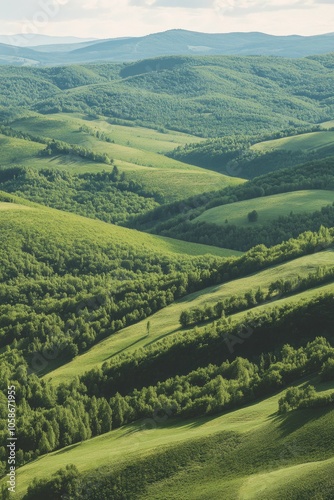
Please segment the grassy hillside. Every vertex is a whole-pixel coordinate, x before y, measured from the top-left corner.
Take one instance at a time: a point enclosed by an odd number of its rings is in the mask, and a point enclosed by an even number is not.
[[[10,137],[0,134],[1,160],[1,165],[3,166],[15,164],[29,164],[32,160],[35,162],[38,155],[44,148],[44,146],[36,142]]]
[[[147,213],[137,217],[132,221],[131,226],[167,236],[176,237],[190,241],[214,244],[245,251],[259,244],[272,246],[308,230],[317,231],[321,226],[332,227],[334,223],[334,213],[331,194],[334,188],[333,165],[333,156],[320,161],[313,160],[301,165],[290,168],[281,169],[253,179],[241,185],[216,192],[206,193],[200,196],[187,199],[180,203],[169,204],[163,211],[160,206]],[[281,198],[275,198],[280,193],[282,200],[288,201],[288,208],[280,206],[277,211],[269,206],[265,206],[265,214],[267,218],[264,225],[259,218],[258,224],[249,224],[242,225],[230,224],[227,217],[221,218],[221,214],[228,212],[233,214],[234,207],[238,207],[239,202],[244,203],[247,208],[247,213],[237,215],[248,218],[248,213],[258,209],[255,205],[256,199],[262,207],[274,195],[273,200]],[[311,204],[301,211],[300,197],[294,194],[299,191],[311,192]],[[209,215],[217,212],[220,225],[199,219],[206,211]],[[318,195],[322,190],[328,190],[328,194],[324,193],[325,202],[313,204]],[[289,199],[294,200],[290,206]],[[270,220],[269,216],[274,218]]]
[[[178,333],[182,331],[179,319],[182,311],[195,307],[212,306],[217,302],[233,295],[241,296],[247,292],[260,288],[267,292],[269,284],[279,279],[295,279],[299,276],[303,277],[309,273],[314,272],[319,268],[330,268],[334,266],[334,251],[327,251],[296,259],[287,263],[273,267],[250,276],[219,285],[210,287],[189,295],[161,310],[150,317],[150,337],[146,336],[146,320],[126,328],[116,335],[102,341],[87,352],[80,355],[70,362],[44,375],[45,380],[51,378],[54,385],[64,382],[70,382],[75,377],[91,369],[98,368],[106,361],[121,353],[126,353],[150,346],[156,342],[170,336],[177,338]],[[275,305],[289,303],[303,299],[309,299],[312,294],[316,295],[325,291],[330,291],[334,290],[334,283],[313,290],[300,293],[285,299],[275,300],[263,306],[258,306],[256,310],[270,309]],[[239,319],[246,316],[247,312],[238,314],[234,317]]]
[[[333,439],[333,426],[332,411],[321,409],[300,411],[282,418],[276,416],[280,393],[246,408],[228,413],[217,418],[207,418],[185,421],[169,420],[165,423],[156,423],[151,429],[148,421],[121,428],[108,434],[48,455],[23,467],[18,472],[17,485],[17,497],[21,499],[32,477],[39,478],[49,476],[68,463],[74,463],[81,473],[93,472],[99,467],[102,473],[104,467],[117,470],[128,463],[140,465],[141,460],[160,460],[163,464],[166,456],[192,449],[192,459],[188,459],[165,478],[146,483],[145,488],[136,498],[149,499],[209,498],[222,499],[222,493],[227,500],[238,498],[242,499],[263,498],[296,481],[297,470],[309,472],[307,483],[316,483],[316,474],[323,473],[324,483],[317,486],[319,494],[331,479],[324,474],[332,469]],[[334,388],[333,384],[317,384],[317,389],[322,392]],[[319,434],[327,438],[319,444],[317,440]],[[198,447],[202,447],[202,459],[198,455]],[[286,498],[297,499],[297,493]],[[210,448],[204,445],[205,440]]]
[[[305,129],[298,127],[280,131],[276,133],[257,136],[244,135],[220,137],[199,143],[188,144],[184,146],[179,146],[173,151],[167,154],[173,158],[188,163],[200,166],[207,169],[251,179],[255,177],[287,167],[292,168],[299,164],[305,163],[311,160],[318,160],[332,156],[334,152],[334,133],[331,129],[331,121],[320,125],[315,125]]]
[[[16,211],[33,210],[33,207],[16,203],[0,202],[0,210],[2,211],[9,212]],[[1,192],[0,195],[1,197]]]
[[[102,139],[99,141],[96,132],[104,132],[105,136],[120,146],[128,146],[135,149],[148,151],[152,153],[164,153],[170,151],[176,147],[185,144],[190,141],[195,142],[201,142],[203,139],[187,134],[165,130],[161,132],[143,127],[134,126],[129,121],[129,126],[119,125],[102,118],[85,117],[84,115],[58,113],[45,116],[31,112],[29,117],[12,122],[11,126],[16,129],[25,131],[40,136],[47,136],[48,133],[50,137],[71,143],[78,144],[85,142],[87,146],[114,147],[113,142],[109,143]],[[87,130],[79,130],[86,125]]]
[[[159,252],[163,254],[202,255],[209,254],[224,257],[241,254],[241,253],[205,245],[200,245],[158,236],[146,234],[141,232],[104,223],[100,221],[94,221],[86,218],[52,209],[24,201],[17,197],[11,196],[17,203],[1,202],[1,223],[4,227],[10,220],[18,232],[30,228],[42,233],[49,229],[51,238],[60,237],[65,244],[75,241],[83,241],[100,244],[116,243],[139,248],[149,252]],[[6,192],[1,194],[6,198]]]
[[[329,157],[334,154],[334,131],[327,132],[317,132],[307,133],[290,137],[263,142],[256,144],[251,147],[251,150],[265,152],[275,150],[300,151],[308,153],[316,151],[317,152],[324,150]]]
[[[267,57],[169,56],[127,64],[92,64],[63,67],[4,68],[0,94],[0,399],[3,403],[11,383],[15,388],[17,412],[17,498],[27,500],[71,498],[83,500],[276,499],[331,499],[333,490],[334,312],[334,159],[333,106],[334,58],[330,55],[294,60]],[[0,431],[0,491],[7,472],[7,414],[2,407]],[[255,209],[258,220],[250,224],[247,215]]]
[[[35,115],[11,123],[11,127],[18,131],[37,137],[49,138],[59,140],[82,147],[100,154],[107,154],[128,177],[142,184],[146,189],[158,191],[168,202],[188,196],[222,188],[228,185],[237,185],[241,183],[241,179],[237,179],[211,172],[173,160],[159,153],[163,153],[174,148],[178,144],[183,144],[191,137],[183,134],[160,133],[153,130],[115,125],[111,125],[103,120],[88,121],[72,115],[56,115],[46,117]],[[96,172],[104,170],[111,171],[112,167],[102,163],[94,162],[81,158],[76,155],[55,155],[50,158],[45,158],[38,157],[38,152],[45,148],[36,145],[34,150],[29,140],[25,147],[25,142],[20,143],[22,148],[14,155],[12,148],[16,148],[16,141],[12,138],[7,138],[3,145],[4,149],[2,166],[14,163],[34,168],[58,168],[73,171],[77,173]]]
[[[202,213],[199,217],[195,218],[193,222],[205,222],[213,224],[222,225],[227,223],[239,226],[249,226],[264,225],[282,216],[288,216],[292,211],[294,214],[303,213],[311,213],[321,209],[324,206],[333,204],[334,200],[334,191],[310,190],[298,191],[253,199],[213,208]],[[247,215],[255,209],[258,214],[258,219],[254,222],[249,222]]]
[[[170,403],[168,392],[152,397],[156,390],[162,391],[165,386],[184,397],[184,376],[194,383],[192,398],[201,387],[201,377],[214,368],[215,356],[225,360],[219,348],[213,349],[216,341],[223,341],[218,329],[235,325],[225,320],[187,332],[180,332],[178,326],[167,325],[172,312],[166,308],[158,324],[150,312],[175,302],[179,294],[187,295],[182,303],[176,302],[175,307],[215,301],[218,296],[229,296],[240,282],[240,291],[269,286],[274,276],[287,278],[306,274],[313,270],[333,268],[333,253],[329,251],[317,253],[264,272],[258,280],[252,276],[203,293],[191,296],[186,292],[213,279],[219,280],[216,269],[225,264],[226,271],[247,273],[245,262],[250,266],[257,257],[256,250],[245,259],[226,261],[219,257],[195,255],[207,249],[183,244],[43,207],[24,200],[21,210],[19,198],[12,196],[14,209],[6,210],[6,202],[2,201],[0,216],[2,240],[1,331],[1,378],[5,384],[11,365],[15,371],[14,378],[17,387],[30,387],[25,408],[19,403],[25,424],[18,424],[22,445],[20,460],[28,462],[22,469],[22,482],[18,474],[18,494],[22,494],[33,477],[44,477],[37,469],[43,462],[50,472],[73,460],[81,473],[95,475],[94,484],[100,494],[110,488],[103,481],[114,481],[114,474],[126,474],[134,483],[124,487],[133,493],[138,478],[143,477],[140,467],[152,471],[151,484],[140,483],[141,493],[157,499],[158,482],[172,494],[177,483],[167,483],[186,471],[201,496],[204,485],[202,478],[208,468],[216,473],[212,482],[206,484],[206,495],[224,488],[232,500],[234,488],[251,474],[268,472],[267,448],[263,449],[263,441],[268,445],[267,433],[273,438],[271,451],[276,458],[286,441],[278,441],[281,421],[269,429],[266,415],[257,419],[255,431],[243,422],[239,431],[227,419],[223,434],[212,419],[192,421],[169,419],[157,441],[154,433],[135,449],[137,423],[110,434],[112,417],[113,428],[121,427],[123,422],[137,420],[127,412],[132,402],[131,389],[136,388],[140,413],[156,427],[151,405]],[[39,379],[34,360],[36,353],[44,359],[44,369],[85,351],[99,340],[132,323],[140,323],[137,332],[114,352],[110,352],[102,371],[97,369],[79,380],[80,368],[76,369],[76,377],[58,388]],[[286,307],[270,311],[276,303],[262,304],[263,316],[269,322],[282,313],[282,320],[296,327],[298,336],[310,309],[321,315],[322,328],[316,320],[317,335],[322,333],[331,317],[332,296],[318,297],[318,293],[333,289],[331,283],[324,288],[307,290],[308,301],[291,309],[292,305],[307,296],[300,293],[277,302]],[[234,395],[233,404],[239,406],[254,399],[243,370],[248,365],[253,383],[258,385],[257,367],[247,360],[233,361],[221,366],[227,373],[226,383]],[[321,235],[309,235],[272,251],[278,259],[310,252],[321,242],[330,245],[333,235],[323,230]],[[329,459],[331,455],[331,441],[315,455],[313,445],[306,449],[300,462]],[[192,412],[199,416],[210,411],[198,393]],[[312,425],[308,433],[321,432],[327,423],[327,411],[315,410],[325,421],[319,428]],[[213,389],[212,402],[220,378],[214,377],[215,383],[205,383],[205,389]],[[110,405],[103,392],[114,388],[122,393],[112,394]],[[255,449],[258,457],[255,468],[248,455]],[[228,468],[231,474],[231,482],[220,483]],[[81,485],[92,482],[89,476],[80,476]],[[129,389],[118,389],[125,375]],[[116,370],[120,378],[109,378],[108,370]],[[143,381],[146,376],[155,387],[146,388]],[[156,463],[162,464],[163,476],[154,469]],[[198,342],[200,358],[191,353]],[[131,375],[131,362],[135,362],[136,378]],[[115,436],[117,440],[114,453],[109,453]],[[104,441],[89,438],[103,433]],[[198,372],[186,374],[188,364]],[[237,452],[245,458],[241,469]],[[229,370],[235,371],[235,379],[228,376]],[[314,320],[307,334],[312,337]],[[137,350],[143,338],[145,349]],[[100,375],[104,377],[102,382],[93,382]],[[83,449],[82,441],[93,448]],[[159,447],[159,457],[151,453]],[[264,390],[272,391],[278,386],[274,385]],[[252,341],[243,350],[252,349]],[[324,349],[331,349],[324,339]],[[99,474],[89,466],[99,467]],[[85,369],[93,366],[86,360]],[[4,192],[2,200],[11,197]],[[259,434],[262,421],[264,434]],[[179,367],[180,355],[184,369]],[[304,315],[299,308],[307,307]],[[199,465],[204,469],[197,475]],[[146,325],[139,322],[146,317]],[[270,332],[270,343],[275,339]],[[129,371],[124,370],[130,361]],[[114,339],[121,339],[123,332]],[[32,365],[33,373],[27,373]]]
[[[134,124],[157,129],[164,128],[206,137],[226,136],[233,134],[256,134],[327,121],[332,118],[333,106],[328,95],[333,83],[333,73],[327,61],[312,59],[293,60],[264,57],[209,56],[205,57],[169,57],[147,60],[123,67],[112,65],[74,66],[69,69],[59,68],[58,73],[47,69],[36,69],[22,68],[6,70],[3,81],[2,103],[5,107],[9,101],[6,91],[7,81],[23,82],[25,74],[31,81],[31,87],[22,91],[15,103],[15,86],[10,101],[11,106],[20,105],[43,113],[72,112],[95,113],[114,119],[129,120]],[[260,91],[261,101],[256,98]]]
[[[133,323],[169,303],[180,293],[185,294],[189,288],[201,286],[201,272],[208,278],[225,257],[234,255],[234,252],[151,235],[40,206],[1,192],[0,226],[2,234],[1,245],[1,296],[0,347],[4,348],[14,342],[13,333],[27,357],[31,357],[32,349],[39,351],[44,346],[55,345],[57,363],[68,360],[68,346],[76,338],[83,351],[104,335],[108,336],[128,324]],[[14,322],[8,322],[12,311],[17,311]],[[22,329],[31,333],[21,336]],[[191,279],[187,286],[188,272]],[[180,286],[184,278],[186,286]],[[73,355],[78,350],[73,347]]]
[[[280,499],[284,494],[284,498],[296,498],[302,495],[306,498],[308,495],[319,496],[323,498],[330,498],[331,493],[333,486],[332,481],[328,478],[332,477],[334,466],[334,459],[332,458],[327,460],[311,462],[283,468],[266,474],[259,474],[254,477],[250,477],[240,491],[240,498],[245,499],[265,499],[269,496],[273,499]]]

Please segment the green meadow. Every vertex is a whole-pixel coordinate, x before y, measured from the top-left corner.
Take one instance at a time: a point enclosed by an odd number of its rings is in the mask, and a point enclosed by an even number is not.
[[[227,220],[229,224],[234,224],[238,226],[251,226],[262,225],[274,220],[281,216],[288,216],[289,214],[310,213],[321,209],[321,208],[334,202],[334,192],[323,190],[307,190],[303,191],[297,191],[269,196],[238,202],[209,209],[193,220],[193,222],[205,222],[220,225],[225,225]],[[255,209],[258,214],[258,218],[256,222],[248,222],[248,214]]]
[[[0,133],[0,141],[1,163],[2,166],[10,165],[15,164],[24,164],[28,161],[32,159],[36,159],[37,155],[46,147],[36,142],[15,138],[5,136]]]
[[[147,188],[158,190],[170,201],[180,199],[207,191],[218,190],[230,185],[237,185],[245,181],[213,172],[168,158],[162,154],[188,142],[200,141],[201,139],[184,134],[178,134],[171,132],[161,133],[145,128],[113,125],[101,119],[92,121],[82,119],[76,115],[62,114],[44,116],[30,113],[28,117],[14,121],[10,126],[16,130],[31,134],[32,136],[50,138],[80,146],[99,153],[105,153],[114,159],[116,165],[132,179],[143,184]],[[49,158],[36,158],[37,153],[45,147],[36,146],[36,154],[30,147],[26,152],[18,153],[16,163],[39,168],[54,167],[68,169],[77,173],[105,171],[112,170],[112,166],[85,160],[72,155],[65,155]],[[94,135],[97,131],[102,132],[113,142],[107,142],[99,139]],[[10,138],[7,146],[11,150],[12,146]],[[89,133],[80,129],[88,127]]]
[[[9,197],[17,203],[0,202],[0,222],[5,223],[11,221],[17,230],[24,228],[31,228],[38,229],[41,233],[52,230],[53,233],[62,238],[64,242],[79,241],[88,241],[105,244],[109,243],[124,243],[133,247],[144,248],[149,252],[157,252],[163,254],[177,254],[193,256],[207,255],[214,255],[220,257],[228,257],[241,255],[241,252],[168,238],[144,233],[95,220],[41,206],[14,196],[0,192],[1,197]]]
[[[302,151],[307,153],[324,150],[329,154],[334,154],[334,132],[330,131],[321,131],[317,132],[314,132],[273,140],[263,142],[253,145],[250,149],[255,151],[268,152],[275,150]]]

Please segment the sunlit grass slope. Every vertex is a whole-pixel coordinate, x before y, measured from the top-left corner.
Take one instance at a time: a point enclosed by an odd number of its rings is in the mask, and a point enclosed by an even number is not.
[[[100,140],[90,133],[99,131],[105,133],[106,137],[114,141],[117,145],[146,151],[154,153],[161,153],[171,151],[176,147],[190,142],[200,142],[204,140],[195,136],[171,131],[161,132],[143,127],[125,126],[110,123],[105,119],[101,118],[91,119],[78,114],[68,114],[62,113],[46,115],[30,112],[28,117],[16,121],[11,124],[13,128],[41,136],[53,137],[53,138],[74,144],[79,144],[93,147],[108,148],[115,148],[114,143],[109,143],[103,140]],[[83,126],[88,127],[89,131],[79,130]]]
[[[236,185],[242,183],[241,179],[234,178],[174,160],[161,154],[187,142],[200,141],[197,137],[169,132],[164,134],[146,128],[112,125],[103,120],[85,120],[77,116],[68,114],[50,115],[46,116],[32,113],[26,118],[18,120],[11,124],[14,129],[40,137],[51,138],[80,146],[99,153],[105,153],[115,160],[116,165],[132,179],[143,183],[145,187],[158,190],[170,201],[205,192],[223,188],[229,185]],[[40,158],[33,162],[36,167],[55,166],[78,172],[94,172],[104,170],[109,170],[113,167],[103,164],[84,161],[79,158],[70,158],[64,156],[50,159]],[[108,142],[99,139],[93,134],[103,132],[107,138],[115,142]]]
[[[128,352],[151,344],[168,336],[173,335],[177,336],[181,330],[179,319],[181,312],[189,308],[214,304],[218,301],[233,295],[241,295],[250,290],[255,290],[259,287],[266,291],[273,281],[280,279],[291,279],[314,272],[320,267],[334,267],[334,251],[326,251],[299,258],[287,263],[276,266],[248,277],[236,280],[217,286],[213,286],[189,295],[159,311],[150,317],[150,337],[146,335],[147,319],[126,328],[104,340],[70,362],[45,375],[45,379],[52,377],[52,383],[56,384],[69,381],[76,376],[101,365],[112,357],[122,352]],[[325,286],[257,307],[256,310],[260,310],[284,303],[308,298],[324,291],[334,290],[334,283]],[[246,312],[235,315],[237,319],[245,316]]]
[[[36,157],[45,147],[45,146],[36,142],[16,138],[8,137],[4,135],[0,134],[0,166],[10,166],[14,163],[15,164],[20,164],[24,165],[26,161]]]
[[[298,481],[299,474],[310,482],[320,473],[324,478],[323,487],[333,479],[325,474],[333,470],[334,440],[334,428],[333,409],[316,409],[293,412],[284,417],[277,417],[278,400],[282,393],[246,407],[215,418],[199,418],[195,420],[182,421],[169,419],[150,428],[141,421],[92,439],[47,455],[19,469],[17,479],[17,498],[21,498],[32,479],[48,476],[70,463],[75,464],[81,473],[86,472],[105,466],[110,466],[112,470],[128,463],[136,463],[142,458],[158,458],[166,451],[192,445],[196,451],[205,443],[212,447],[211,453],[196,457],[170,477],[151,484],[139,495],[138,500],[191,500],[198,499],[235,500],[279,498],[277,494],[282,487],[287,491],[287,486]],[[326,391],[334,388],[334,383],[320,384],[313,378],[318,391]],[[299,496],[283,496],[296,500]]]
[[[322,150],[326,149],[327,154],[334,154],[334,131],[321,131],[317,132],[308,133],[259,143],[252,146],[251,149],[255,151],[268,152],[268,151],[277,150],[302,151],[307,153],[309,152]]]
[[[12,199],[15,203],[1,202],[0,223],[11,222],[13,231],[31,227],[45,233],[59,236],[65,241],[91,240],[92,243],[125,243],[131,246],[145,248],[150,252],[179,254],[192,256],[209,254],[224,257],[242,254],[237,251],[193,243],[152,235],[91,219],[49,208],[20,199],[19,197],[0,192],[0,200],[5,198]]]
[[[262,474],[257,474],[248,478],[243,486],[239,489],[239,496],[240,500],[266,500],[269,498],[273,500],[305,498],[313,498],[326,499],[333,498],[329,495],[333,492],[334,486],[334,457],[327,460],[302,463],[294,466],[286,467],[270,472]]]
[[[220,225],[225,225],[227,220],[229,224],[233,224],[239,226],[253,227],[253,226],[265,224],[282,216],[288,216],[292,211],[294,214],[303,213],[311,213],[321,209],[321,207],[334,203],[334,191],[320,190],[305,190],[303,191],[297,191],[258,198],[253,199],[220,206],[207,210],[192,221],[195,222],[205,222]],[[248,219],[248,214],[255,209],[258,214],[258,221],[249,223]]]

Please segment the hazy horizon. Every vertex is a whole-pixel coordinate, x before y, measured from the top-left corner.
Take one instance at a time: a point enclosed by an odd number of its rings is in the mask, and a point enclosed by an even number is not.
[[[278,36],[298,35],[307,36],[332,33],[334,23],[334,4],[329,0],[181,0],[88,0],[14,0],[9,4],[3,5],[0,10],[1,35],[13,36],[29,34],[37,34],[53,36],[70,36],[82,38],[98,38],[98,39],[142,36],[172,29],[181,29],[206,33],[260,32]]]

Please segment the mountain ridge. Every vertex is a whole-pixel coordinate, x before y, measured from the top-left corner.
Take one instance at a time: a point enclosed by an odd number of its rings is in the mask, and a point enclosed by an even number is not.
[[[71,39],[71,43],[62,42],[58,44],[45,43],[40,46],[24,46],[5,44],[0,45],[0,64],[33,65],[56,65],[102,61],[115,62],[131,62],[149,58],[174,55],[271,55],[294,58],[303,57],[334,52],[334,38],[333,33],[310,36],[293,35],[285,36],[279,36],[258,32],[203,33],[178,29],[160,32],[138,37],[113,38],[104,40],[88,40],[83,39],[77,43]],[[0,35],[0,42],[4,39]]]

